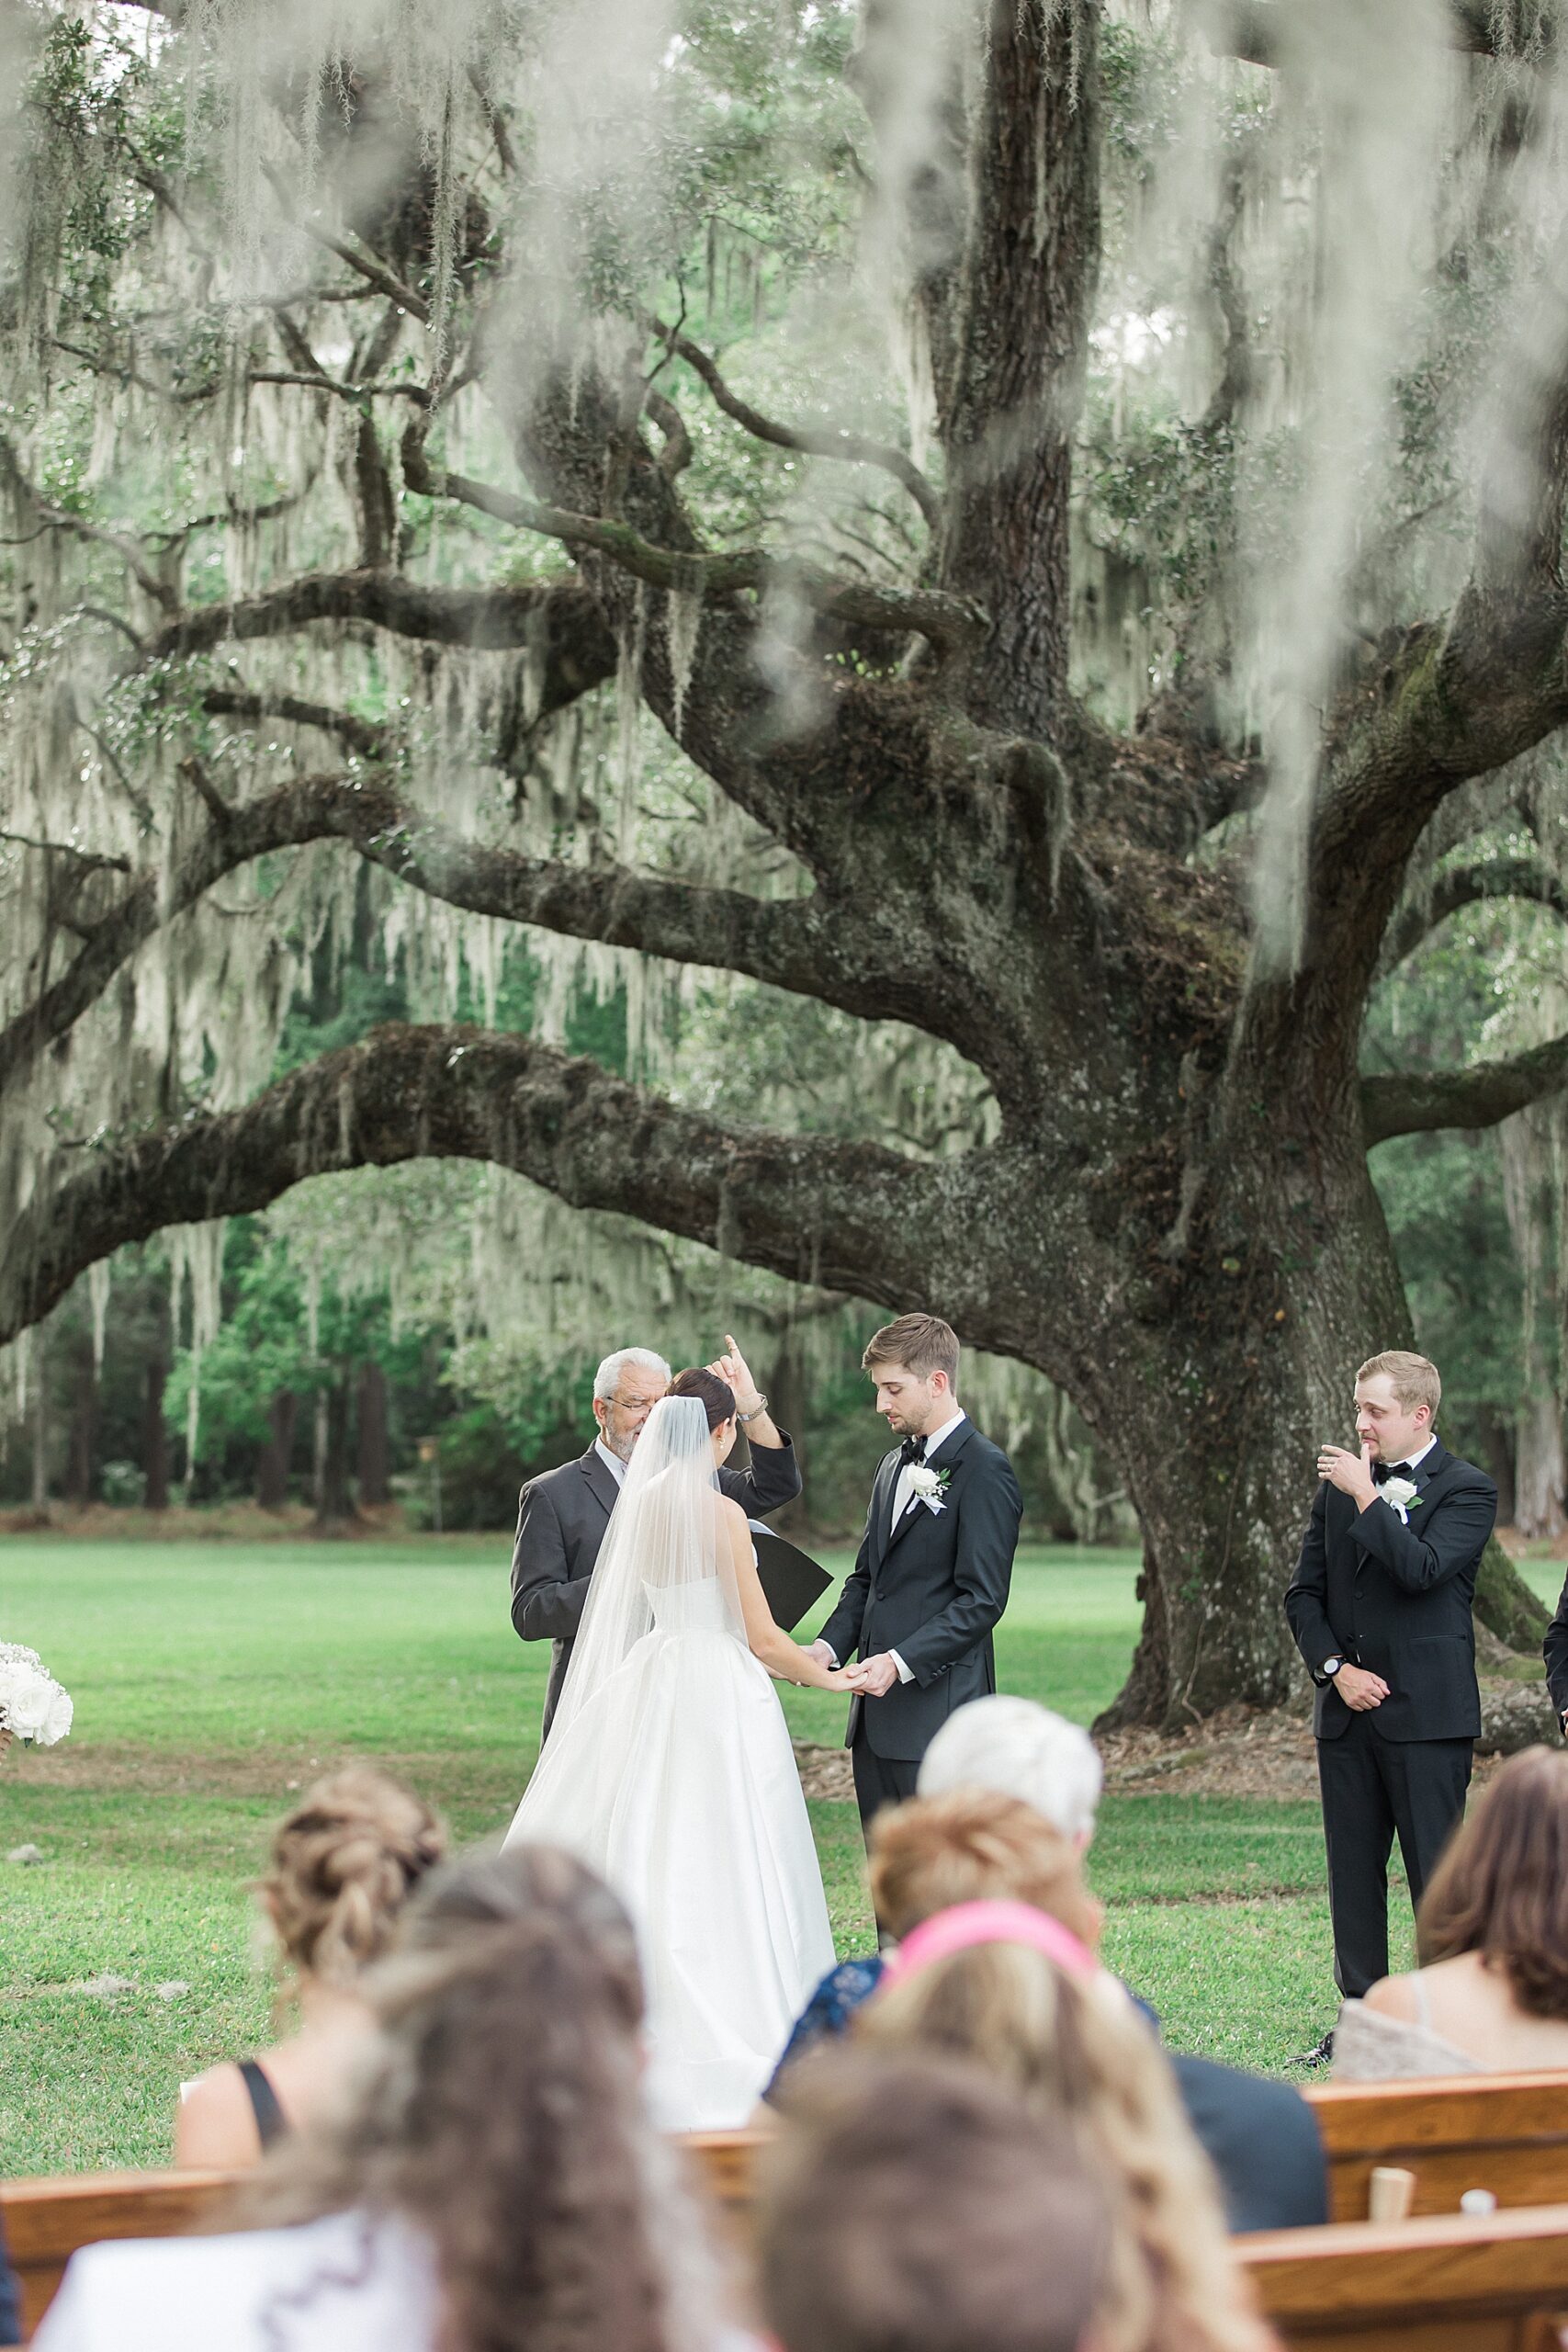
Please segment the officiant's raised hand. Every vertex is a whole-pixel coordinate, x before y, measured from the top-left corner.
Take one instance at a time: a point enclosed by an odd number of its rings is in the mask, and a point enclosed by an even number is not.
[[[738,1414],[750,1415],[763,1400],[744,1357],[732,1335],[726,1334],[725,1352],[706,1367],[708,1371],[726,1382],[734,1392]]]

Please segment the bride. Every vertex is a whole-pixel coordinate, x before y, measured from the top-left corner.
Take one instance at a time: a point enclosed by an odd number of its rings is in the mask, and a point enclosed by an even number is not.
[[[736,1441],[734,1393],[714,1373],[683,1372],[642,1429],[600,1554],[550,1736],[505,1840],[560,1845],[596,1869],[625,1900],[637,1926],[649,1993],[649,2087],[657,2120],[668,2131],[734,2128],[750,2116],[808,1995],[836,1961],[820,1872],[785,1721],[770,1677],[849,1693],[850,1680],[816,1660],[775,1624],[763,1595],[745,1513],[718,1490],[716,1472]]]

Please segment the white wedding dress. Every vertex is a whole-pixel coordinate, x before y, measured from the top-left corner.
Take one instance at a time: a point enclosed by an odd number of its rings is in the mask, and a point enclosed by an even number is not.
[[[712,1454],[704,1408],[694,1398],[665,1398],[649,1416],[610,1523],[551,1734],[506,1840],[561,1845],[598,1871],[626,1902],[637,1928],[649,1997],[649,2095],[656,2119],[665,2130],[728,2129],[749,2119],[808,1996],[836,1961],[820,1872],[787,1728],[772,1678],[747,1645],[732,1570],[721,1557]]]

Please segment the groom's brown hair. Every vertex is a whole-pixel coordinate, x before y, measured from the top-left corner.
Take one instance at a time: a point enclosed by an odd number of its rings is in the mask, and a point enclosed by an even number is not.
[[[955,1389],[961,1346],[953,1327],[938,1317],[913,1312],[875,1331],[863,1354],[863,1368],[872,1373],[882,1365],[899,1364],[919,1379],[928,1380],[936,1370],[943,1371]]]

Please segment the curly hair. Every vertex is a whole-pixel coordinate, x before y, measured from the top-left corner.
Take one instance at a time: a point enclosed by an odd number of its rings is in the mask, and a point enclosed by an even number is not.
[[[407,1898],[446,1851],[446,1829],[424,1802],[390,1777],[369,1766],[350,1766],[314,1783],[274,1834],[269,1865],[259,1887],[288,1970],[327,1983],[346,1984],[389,1950]]]
[[[252,2228],[306,2222],[344,2211],[401,2217],[432,2246],[442,2291],[441,2352],[674,2352],[696,2340],[708,2282],[694,2227],[643,2106],[639,2031],[645,2008],[632,1925],[615,1895],[566,1853],[526,1847],[456,1864],[434,1881],[400,1950],[365,1987],[382,2029],[378,2052],[347,2107],[316,2132],[279,2143],[245,2197],[242,2218]]]
[[[1099,1939],[1099,1911],[1084,1887],[1077,1849],[1033,1808],[1021,1801],[974,1788],[962,1788],[945,1795],[914,1799],[880,1814],[872,1828],[870,1865],[871,1887],[877,1917],[895,1938],[901,1938],[926,1918],[961,1903],[982,1899],[1012,1899],[1049,1912],[1089,1945]]]
[[[1474,1952],[1487,1968],[1503,1972],[1515,2002],[1526,2015],[1568,2020],[1568,1756],[1537,1745],[1507,1758],[1452,1838],[1424,1894],[1417,1926],[1422,1964]]]
[[[1214,2176],[1188,2123],[1168,2064],[1122,1989],[1108,1975],[1078,1983],[1032,1948],[997,1942],[963,1951],[880,1991],[855,2018],[854,2037],[863,2046],[881,2051],[917,2049],[979,2064],[1038,2111],[1065,2118],[1119,2200],[1104,2302],[1094,2336],[1099,2352],[1264,2352],[1274,2339],[1257,2315],[1250,2290],[1231,2252]]]

